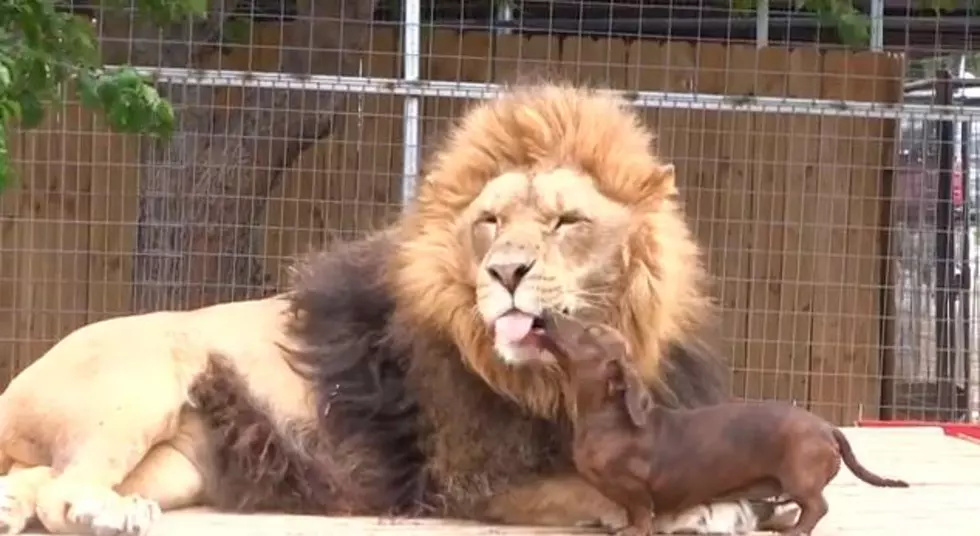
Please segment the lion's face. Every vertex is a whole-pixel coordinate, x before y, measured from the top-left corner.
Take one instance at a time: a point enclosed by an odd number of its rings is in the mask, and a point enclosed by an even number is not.
[[[463,239],[471,249],[474,298],[479,315],[492,334],[495,352],[505,363],[518,364],[551,359],[532,343],[531,331],[539,326],[539,316],[545,310],[554,310],[582,318],[607,317],[617,283],[624,271],[622,248],[626,240],[630,219],[630,210],[600,194],[589,176],[568,168],[558,168],[537,173],[511,172],[492,179],[462,214],[459,224]]]
[[[400,320],[424,336],[453,344],[463,362],[490,387],[540,415],[554,415],[560,405],[563,379],[552,358],[529,343],[536,316],[548,308],[588,321],[603,321],[619,329],[630,343],[634,363],[645,381],[656,382],[661,376],[660,360],[670,343],[684,338],[699,326],[711,308],[700,291],[703,273],[698,250],[677,205],[674,167],[661,161],[655,152],[653,135],[623,101],[588,89],[559,84],[542,84],[519,89],[473,107],[450,133],[444,145],[430,159],[415,202],[397,224],[397,251],[388,270]]]

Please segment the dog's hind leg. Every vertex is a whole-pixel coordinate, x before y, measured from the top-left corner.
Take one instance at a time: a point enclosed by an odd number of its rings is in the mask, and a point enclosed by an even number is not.
[[[800,504],[801,510],[799,520],[795,526],[782,532],[783,536],[808,536],[812,533],[818,522],[829,512],[829,505],[821,492],[807,498],[799,497],[793,498]]]

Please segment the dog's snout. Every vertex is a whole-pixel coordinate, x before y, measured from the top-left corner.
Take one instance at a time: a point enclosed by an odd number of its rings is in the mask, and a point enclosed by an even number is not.
[[[577,341],[583,329],[584,325],[572,317],[551,311],[544,311],[540,317],[545,331],[553,336],[562,340],[566,343]]]
[[[556,334],[558,329],[558,315],[549,310],[544,310],[539,317],[542,329],[547,333]]]
[[[491,264],[486,269],[490,276],[501,284],[504,288],[513,293],[523,279],[530,271],[533,267],[534,261],[522,262]]]

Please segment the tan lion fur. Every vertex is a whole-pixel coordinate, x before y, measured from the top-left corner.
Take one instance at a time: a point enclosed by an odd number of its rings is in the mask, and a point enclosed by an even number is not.
[[[559,407],[560,383],[555,369],[509,367],[494,355],[487,326],[476,314],[472,262],[459,238],[459,218],[488,183],[507,171],[520,170],[530,173],[552,173],[564,166],[586,173],[604,196],[629,208],[632,218],[628,242],[623,248],[619,266],[590,266],[589,270],[622,269],[621,287],[609,289],[606,298],[616,305],[613,320],[631,341],[642,374],[649,383],[661,381],[660,361],[668,343],[694,337],[712,317],[712,306],[703,293],[705,275],[697,248],[677,206],[674,167],[663,164],[652,151],[655,139],[622,100],[569,85],[557,84],[518,89],[499,100],[491,100],[469,113],[435,156],[431,169],[420,184],[416,206],[402,218],[392,287],[405,315],[430,329],[451,333],[468,365],[493,388],[542,416],[553,416]]]
[[[279,356],[287,303],[280,297],[218,305],[185,312],[159,312],[108,319],[82,327],[65,337],[13,379],[0,398],[0,459],[6,467],[16,464],[30,469],[10,473],[0,488],[28,506],[1,523],[19,525],[33,515],[32,504],[49,530],[60,532],[84,529],[73,522],[72,500],[121,501],[107,491],[113,487],[123,495],[134,494],[160,502],[165,509],[198,503],[210,461],[204,450],[202,430],[186,398],[191,381],[206,368],[210,351],[233,356],[235,369],[248,380],[256,397],[271,405],[279,418],[311,419],[313,408],[308,386]]]
[[[678,205],[673,167],[658,160],[651,134],[623,102],[599,92],[560,83],[515,88],[470,110],[432,159],[415,203],[388,232],[344,244],[300,262],[290,289],[284,295],[187,311],[135,315],[93,323],[68,335],[16,377],[0,398],[0,468],[12,470],[0,480],[0,529],[18,533],[35,513],[50,531],[137,535],[153,521],[157,504],[165,510],[203,503],[325,513],[439,512],[511,523],[562,524],[595,520],[620,511],[574,474],[564,440],[558,369],[544,361],[515,364],[500,352],[480,311],[499,311],[501,293],[486,276],[488,258],[511,254],[509,246],[538,254],[541,264],[524,293],[538,307],[569,307],[577,313],[601,315],[627,334],[643,375],[661,402],[688,406],[714,402],[726,395],[723,362],[702,343],[701,330],[712,321],[713,306],[703,293],[704,270]],[[279,504],[271,491],[291,487],[275,475],[294,480],[320,473],[324,482],[299,487]],[[584,219],[566,231],[556,227],[563,206],[574,206]],[[485,211],[497,211],[502,220],[488,226],[482,219]],[[344,485],[347,499],[321,504]],[[278,471],[263,471],[262,463],[277,463]],[[223,355],[223,369],[208,360]]]

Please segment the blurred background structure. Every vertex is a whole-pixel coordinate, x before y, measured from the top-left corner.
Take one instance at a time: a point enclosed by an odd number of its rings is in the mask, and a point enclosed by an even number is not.
[[[724,331],[740,397],[789,399],[843,425],[864,418],[980,421],[977,216],[980,145],[980,57],[971,50],[980,19],[968,0],[822,0],[818,2],[697,0],[210,0],[212,15],[203,21],[159,29],[134,23],[129,13],[104,11],[97,0],[63,0],[63,6],[96,24],[107,63],[135,65],[154,75],[179,112],[180,130],[168,146],[110,132],[99,118],[69,101],[39,129],[18,135],[12,148],[20,183],[0,195],[0,347],[6,380],[40,355],[55,341],[80,325],[116,315],[267,295],[283,287],[291,260],[314,247],[383,227],[412,195],[426,152],[467,105],[526,73],[551,74],[622,90],[659,134],[659,151],[676,164],[690,222],[703,245],[724,314]],[[813,4],[850,7],[814,13]]]

